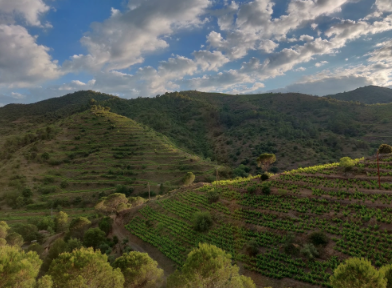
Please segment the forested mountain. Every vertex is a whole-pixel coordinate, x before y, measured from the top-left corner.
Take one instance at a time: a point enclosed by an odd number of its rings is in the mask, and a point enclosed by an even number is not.
[[[371,85],[369,86],[361,87],[356,89],[352,91],[345,92],[332,95],[327,95],[326,97],[337,99],[339,100],[359,102],[368,104],[385,103],[392,103],[392,89],[384,87],[380,87]]]
[[[43,121],[50,121],[66,113],[86,109],[91,101],[98,105],[110,107],[112,111],[146,125],[168,137],[178,146],[187,151],[232,167],[238,175],[260,172],[256,166],[255,157],[262,153],[271,152],[276,154],[278,161],[271,169],[276,172],[293,168],[336,161],[343,156],[358,157],[365,155],[371,155],[382,142],[392,136],[389,127],[392,122],[392,104],[370,105],[341,101],[328,97],[317,97],[295,93],[274,93],[251,95],[228,95],[216,93],[206,93],[195,91],[188,91],[168,93],[151,98],[124,99],[91,91],[80,91],[66,96],[28,105],[22,105],[23,109],[10,110],[14,105],[8,105],[0,109],[0,118],[13,120],[9,125],[2,125],[3,136],[17,130],[24,123],[28,125],[23,119],[30,115],[34,115]]]

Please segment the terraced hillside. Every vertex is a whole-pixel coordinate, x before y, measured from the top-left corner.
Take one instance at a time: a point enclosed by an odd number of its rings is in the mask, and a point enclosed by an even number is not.
[[[100,197],[116,192],[124,193],[128,196],[142,195],[147,198],[150,189],[150,195],[163,194],[169,190],[183,185],[182,179],[187,172],[194,172],[197,181],[204,181],[215,172],[215,164],[203,161],[174,147],[166,137],[130,119],[102,109],[95,109],[76,114],[56,122],[50,126],[30,129],[29,133],[6,137],[2,151],[3,158],[0,163],[0,219],[15,221],[45,213],[49,213],[50,209],[80,208],[80,214],[95,213],[87,207],[92,207]]]
[[[333,270],[344,259],[355,256],[369,258],[377,267],[392,261],[392,153],[380,160],[381,188],[379,188],[376,175],[376,163],[374,158],[358,160],[353,168],[345,170],[336,163],[297,169],[274,176],[262,182],[259,177],[222,181],[191,190],[179,190],[171,195],[147,203],[126,221],[126,229],[132,234],[156,247],[179,267],[183,264],[188,252],[200,242],[211,243],[231,253],[233,257],[244,270],[244,274],[252,277],[258,287],[330,287],[329,278]],[[190,220],[197,211],[209,211],[212,216],[213,224],[207,232],[196,232]],[[311,242],[316,245],[317,253],[313,253],[314,259],[302,248]],[[219,193],[219,200],[215,203],[207,197],[215,192]],[[323,244],[323,237],[311,233],[323,230],[328,240]],[[250,253],[246,246],[256,242],[257,250]]]

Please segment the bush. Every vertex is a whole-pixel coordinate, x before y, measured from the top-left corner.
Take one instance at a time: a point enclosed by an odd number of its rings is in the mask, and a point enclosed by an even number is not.
[[[249,194],[253,194],[256,190],[256,186],[249,186],[248,188],[247,186],[247,191]]]
[[[259,247],[257,241],[254,239],[250,240],[246,245],[246,252],[251,256],[255,256],[259,251]]]
[[[304,255],[307,258],[311,260],[318,256],[319,254],[316,248],[313,244],[305,244],[303,248],[301,249],[300,253]]]
[[[263,186],[262,189],[262,193],[266,195],[269,195],[271,192],[271,190],[269,186]]]
[[[380,154],[387,154],[392,153],[392,146],[385,144],[381,144],[378,150]]]
[[[214,190],[210,191],[208,191],[207,194],[207,199],[209,203],[214,203],[218,201],[219,199],[219,194]]]
[[[329,241],[327,236],[322,232],[313,232],[309,237],[310,242],[317,246],[319,245],[324,246],[326,246],[327,245]]]
[[[266,173],[263,173],[260,177],[261,181],[264,181],[269,179],[270,177],[270,175]]]
[[[213,222],[210,213],[205,211],[206,212],[196,212],[193,217],[194,229],[201,232],[208,230],[211,226]]]

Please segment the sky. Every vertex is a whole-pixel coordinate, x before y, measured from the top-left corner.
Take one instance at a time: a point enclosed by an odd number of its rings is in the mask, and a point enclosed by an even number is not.
[[[93,90],[126,98],[151,97],[167,92],[190,90],[236,94],[275,92],[297,92],[320,96],[353,90],[359,87],[371,85],[392,87],[392,0],[274,0],[233,1],[225,0],[86,0],[81,1],[61,0],[0,0],[0,107],[10,103],[31,103],[81,90]]]

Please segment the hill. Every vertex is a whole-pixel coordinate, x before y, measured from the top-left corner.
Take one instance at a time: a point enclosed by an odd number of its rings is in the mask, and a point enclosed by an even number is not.
[[[6,137],[1,150],[0,175],[1,219],[9,221],[32,217],[34,210],[38,211],[37,218],[49,209],[79,208],[88,210],[100,198],[116,191],[131,196],[141,195],[147,198],[150,190],[151,197],[183,185],[182,179],[187,172],[194,172],[197,181],[209,181],[215,170],[215,165],[176,148],[166,137],[135,121],[102,109],[96,109],[74,114],[57,121],[48,126],[37,126],[36,130]],[[10,207],[17,209],[26,209],[29,211],[9,211]],[[32,196],[24,197],[26,189],[32,192]]]
[[[336,163],[299,169],[276,175],[266,181],[260,181],[259,177],[222,181],[206,185],[200,188],[179,190],[163,197],[147,203],[133,211],[124,222],[127,231],[158,249],[176,265],[180,267],[186,258],[187,253],[200,242],[212,243],[230,253],[238,264],[244,268],[243,274],[251,277],[259,287],[330,287],[329,277],[340,262],[349,257],[365,257],[378,267],[392,261],[392,249],[389,243],[392,242],[392,195],[392,153],[380,160],[381,182],[381,189],[378,187],[375,158],[370,158],[358,161],[350,171],[345,170]],[[212,215],[213,225],[205,232],[198,232],[191,220],[198,211],[207,211]],[[310,243],[314,244],[318,251],[312,253],[308,251]],[[211,201],[210,193],[218,193],[219,199]],[[321,235],[313,233],[321,231]]]
[[[327,97],[345,101],[350,101],[359,102],[367,104],[388,103],[392,103],[392,89],[384,87],[380,87],[371,85],[369,86],[361,87],[351,91],[324,96]]]
[[[392,104],[374,105],[367,106],[363,104],[293,93],[282,94],[236,95],[228,95],[216,93],[204,93],[196,91],[185,91],[159,95],[155,98],[142,98],[126,100],[117,98],[104,101],[100,105],[109,106],[115,112],[143,123],[167,136],[178,146],[205,158],[236,168],[236,176],[244,176],[248,173],[262,173],[256,166],[255,158],[262,153],[275,153],[278,160],[272,168],[274,172],[337,161],[344,156],[355,158],[374,154],[376,147],[392,136],[389,126],[392,121]]]
[[[63,97],[50,99],[50,103],[65,102],[66,98],[76,102],[82,101],[81,105],[66,105],[63,109],[59,103],[50,111],[56,117],[46,116],[45,101],[27,105],[20,113],[16,108],[11,114],[9,105],[0,109],[0,135],[6,135],[31,129],[38,123],[48,124],[67,116],[61,112],[65,110],[72,114],[75,109],[87,109],[90,101],[102,106],[110,107],[112,112],[125,116],[145,125],[166,136],[178,147],[191,154],[232,167],[236,176],[245,176],[249,173],[256,174],[262,173],[254,160],[261,153],[275,153],[278,160],[271,169],[275,172],[337,161],[344,156],[355,158],[374,154],[377,147],[392,136],[389,127],[392,122],[392,103],[377,105],[369,105],[338,100],[326,97],[317,97],[295,93],[272,93],[253,95],[228,95],[217,93],[206,93],[195,91],[187,91],[168,93],[151,98],[124,99],[91,91],[81,91]],[[0,136],[0,146],[5,138]]]

